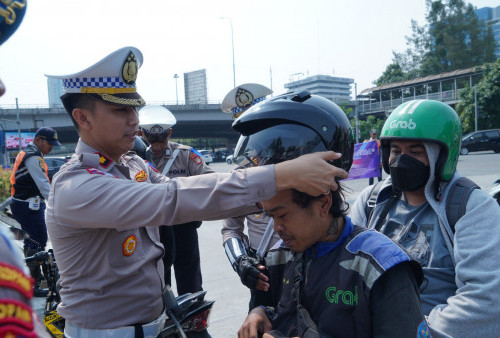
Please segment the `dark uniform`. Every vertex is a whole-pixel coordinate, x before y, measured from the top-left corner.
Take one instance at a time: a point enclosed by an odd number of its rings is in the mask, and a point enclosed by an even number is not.
[[[286,336],[297,336],[304,337],[307,329],[312,327],[309,318],[313,322],[321,336],[340,337],[424,337],[429,335],[428,327],[419,306],[418,285],[422,280],[422,272],[417,262],[411,262],[409,256],[389,239],[377,232],[352,225],[347,216],[345,227],[339,239],[334,242],[320,242],[300,255],[284,248],[277,252],[271,251],[266,259],[268,268],[274,277],[273,269],[284,270],[283,278],[277,288],[282,287],[282,294],[275,312],[271,317],[273,328]],[[300,299],[301,309],[297,306]],[[300,289],[301,298],[297,298]],[[275,283],[277,278],[271,278]]]

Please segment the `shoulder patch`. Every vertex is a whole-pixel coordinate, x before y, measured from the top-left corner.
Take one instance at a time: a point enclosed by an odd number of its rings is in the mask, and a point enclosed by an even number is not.
[[[31,299],[33,294],[33,279],[25,274],[22,270],[14,266],[4,263],[0,262],[0,286],[10,288],[16,290],[28,299]]]
[[[95,153],[99,155],[99,165],[104,168],[107,168],[113,161],[107,157],[103,154],[99,152]]]
[[[0,327],[9,325],[18,326],[28,330],[33,330],[34,327],[33,322],[32,311],[31,307],[20,301],[13,299],[0,299]]]
[[[198,151],[194,148],[192,147],[190,147],[190,151],[196,154],[201,157],[203,157],[203,155]]]
[[[86,169],[89,174],[96,174],[105,175],[113,177],[118,178],[118,177],[109,173],[107,173],[95,168],[88,168]]]
[[[204,156],[192,147],[190,150],[189,160],[190,158],[195,164],[199,165],[203,163],[202,157]]]
[[[416,337],[420,338],[421,337],[431,337],[430,329],[429,328],[427,323],[425,319],[421,321],[417,329]]]
[[[42,157],[38,157],[40,168],[43,170],[45,170],[45,162],[43,158]]]

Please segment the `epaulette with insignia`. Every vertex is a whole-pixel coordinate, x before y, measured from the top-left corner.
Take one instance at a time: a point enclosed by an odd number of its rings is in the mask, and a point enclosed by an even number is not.
[[[99,165],[104,168],[107,168],[113,161],[107,157],[103,154],[99,152],[95,152],[100,156],[99,161]]]
[[[149,166],[149,167],[155,171],[155,172],[160,173],[151,162],[145,160],[145,161]]]
[[[93,174],[106,175],[113,177],[118,178],[118,176],[113,175],[109,173],[107,173],[95,168],[88,168],[86,169],[89,174]]]

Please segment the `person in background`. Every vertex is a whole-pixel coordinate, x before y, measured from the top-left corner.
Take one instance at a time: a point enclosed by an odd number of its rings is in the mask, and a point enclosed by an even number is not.
[[[222,225],[223,246],[227,256],[234,270],[239,276],[243,284],[249,288],[251,296],[249,304],[249,310],[258,305],[274,305],[276,298],[269,290],[268,276],[266,276],[262,259],[270,248],[280,240],[278,234],[274,233],[271,218],[262,213],[224,219]],[[268,95],[272,94],[272,90],[262,85],[253,83],[247,83],[232,89],[225,97],[222,103],[222,111],[231,114],[234,120],[249,108],[265,100]],[[248,237],[245,233],[245,219],[247,225]],[[261,252],[257,258],[257,251],[260,247]]]
[[[12,202],[10,206],[14,219],[20,223],[22,229],[29,234],[30,238],[39,244],[39,247],[31,241],[24,240],[24,252],[26,257],[29,257],[40,251],[44,251],[47,241],[47,232],[45,220],[45,201],[48,197],[50,188],[50,183],[48,175],[48,169],[43,157],[52,151],[53,147],[60,145],[56,131],[53,128],[43,127],[38,129],[33,140],[17,155],[10,178]],[[40,288],[42,276],[40,266],[37,261],[28,263],[31,275],[34,279],[34,293],[35,297],[46,297],[48,290]]]
[[[423,312],[426,316],[433,336],[442,337],[500,337],[500,305],[497,300],[500,287],[500,261],[498,257],[498,239],[500,235],[500,207],[487,193],[481,190],[471,181],[459,175],[457,169],[462,133],[462,125],[456,112],[445,103],[432,100],[412,100],[397,107],[387,119],[381,133],[381,146],[384,171],[391,175],[380,186],[375,194],[373,187],[368,187],[360,193],[351,210],[351,216],[353,223],[380,231],[406,249],[423,267],[425,281],[421,288],[421,300]]]
[[[274,265],[283,265],[282,280],[271,279],[271,283],[279,283],[282,288],[280,300],[276,308],[258,306],[250,312],[238,333],[238,337],[256,337],[262,334],[266,337],[416,337],[428,336],[427,326],[419,302],[418,286],[422,281],[421,267],[387,237],[375,231],[354,225],[346,214],[348,207],[344,202],[341,185],[336,191],[327,190],[322,195],[313,196],[290,189],[282,191],[270,199],[261,202],[263,209],[274,221],[274,228],[284,242],[283,255],[274,257],[275,250],[270,251],[266,261],[274,260]],[[350,124],[344,112],[333,102],[305,91],[296,94],[290,93],[270,99],[255,109],[250,109],[234,122],[234,129],[242,134],[235,153],[240,165],[251,166],[278,163],[308,153],[330,149],[343,154],[342,158],[332,163],[348,171],[352,163],[354,142]],[[273,268],[270,261],[267,268]]]
[[[4,309],[14,309],[19,313],[23,313],[22,316],[9,315],[6,311],[2,311],[2,315],[0,319],[0,337],[13,337],[44,338],[49,336],[43,327],[37,315],[32,308],[33,286],[33,279],[30,278],[28,270],[24,261],[21,249],[16,245],[14,235],[2,224],[0,224],[0,306]],[[27,7],[27,1],[21,2],[0,2],[0,11],[12,13],[11,17],[0,16],[0,46],[14,33],[22,21],[24,17]],[[6,87],[0,78],[0,98],[5,93]]]
[[[375,129],[371,129],[370,132],[370,138],[363,141],[366,142],[377,142],[377,147],[379,162],[379,175],[377,178],[379,182],[382,180],[382,164],[380,154],[380,140],[377,139],[377,130]],[[374,177],[370,177],[369,180],[369,185],[373,185],[374,181]]]
[[[60,97],[80,136],[74,155],[53,177],[46,213],[47,227],[60,272],[61,298],[57,311],[65,320],[65,335],[72,337],[118,337],[133,336],[156,337],[166,318],[162,294],[165,287],[162,257],[164,252],[159,235],[159,226],[178,224],[200,220],[211,220],[258,212],[257,201],[271,199],[279,191],[292,188],[314,195],[338,187],[334,177],[347,177],[347,173],[342,169],[331,166],[326,162],[339,158],[340,154],[330,151],[306,155],[299,158],[274,165],[245,169],[226,174],[216,173],[171,179],[159,173],[137,155],[124,155],[133,148],[139,129],[138,109],[146,104],[136,89],[137,72],[143,61],[142,53],[135,47],[123,47],[82,71],[72,74],[52,77],[62,79],[65,94]]]
[[[202,155],[192,147],[170,141],[172,133],[172,127],[177,123],[173,114],[163,106],[147,105],[139,110],[140,129],[144,138],[150,145],[146,151],[152,155],[150,160],[155,168],[162,174],[170,178],[179,177],[186,177],[215,172],[209,167],[205,163]],[[202,290],[202,278],[197,228],[202,225],[200,220],[187,223],[160,227],[160,236],[166,252],[173,251],[171,255],[166,254],[163,258],[165,266],[165,283],[171,284],[171,267],[173,262],[178,295],[197,292]],[[167,123],[158,123],[162,121]]]

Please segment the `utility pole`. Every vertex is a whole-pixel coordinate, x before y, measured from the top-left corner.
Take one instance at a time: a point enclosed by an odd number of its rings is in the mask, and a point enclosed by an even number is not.
[[[175,80],[176,90],[176,103],[177,107],[179,105],[178,100],[178,92],[177,79],[179,78],[178,74],[174,74],[174,76],[173,76]]]
[[[359,113],[358,109],[357,90],[357,83],[354,83],[355,93],[355,139],[356,143],[359,143]]]
[[[20,127],[21,122],[20,121],[20,115],[19,111],[18,98],[15,98],[16,102],[17,121],[18,131],[18,135],[19,151],[23,150],[22,149],[22,137]]]
[[[477,94],[476,85],[474,85],[474,98],[475,116],[475,130],[477,133],[478,129],[478,111],[477,98]]]

